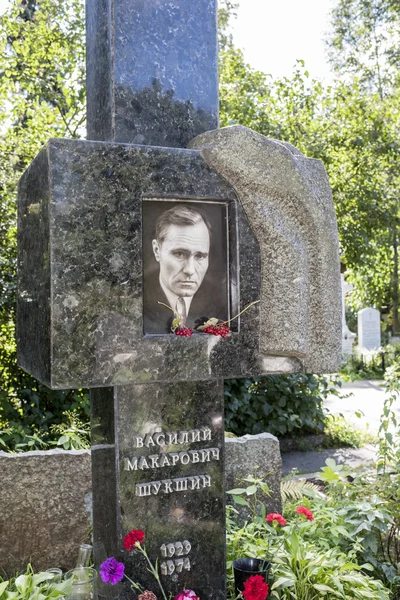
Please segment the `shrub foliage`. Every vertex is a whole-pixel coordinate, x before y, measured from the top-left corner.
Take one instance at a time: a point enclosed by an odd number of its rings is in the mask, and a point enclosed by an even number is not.
[[[324,428],[323,400],[331,393],[337,394],[336,387],[341,385],[337,379],[333,381],[326,377],[300,373],[287,375],[274,375],[249,379],[235,379],[225,381],[225,429],[237,435],[256,434],[263,432],[269,432],[278,436],[288,435],[294,432],[301,433],[321,433]]]

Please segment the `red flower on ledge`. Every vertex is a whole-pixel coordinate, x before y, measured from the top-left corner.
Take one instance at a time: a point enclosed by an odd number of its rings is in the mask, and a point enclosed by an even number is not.
[[[269,587],[261,575],[252,575],[244,584],[243,597],[247,600],[264,600],[268,597]]]
[[[314,520],[314,517],[312,511],[308,509],[304,506],[300,506],[296,508],[296,512],[297,514],[301,514],[305,516],[307,520],[312,521]]]
[[[124,548],[129,551],[133,549],[142,543],[146,534],[143,531],[139,530],[132,530],[127,534],[125,535],[123,543]]]
[[[287,523],[286,519],[280,514],[278,513],[271,513],[266,516],[266,522],[271,523],[276,522],[281,526],[285,526]]]

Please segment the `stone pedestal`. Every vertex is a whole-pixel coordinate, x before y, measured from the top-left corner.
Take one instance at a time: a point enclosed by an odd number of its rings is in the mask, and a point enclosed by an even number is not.
[[[194,589],[201,598],[224,600],[225,596],[225,575],[222,567],[225,563],[225,510],[223,476],[224,457],[223,406],[223,381],[207,381],[201,382],[166,384],[147,384],[92,391],[92,445],[94,541],[105,543],[107,553],[123,560],[128,574],[132,573],[143,586],[156,592],[154,579],[149,576],[144,558],[136,552],[123,552],[123,538],[131,530],[143,530],[146,536],[144,543],[153,563],[159,562],[162,583],[166,592],[175,595],[182,589]]]

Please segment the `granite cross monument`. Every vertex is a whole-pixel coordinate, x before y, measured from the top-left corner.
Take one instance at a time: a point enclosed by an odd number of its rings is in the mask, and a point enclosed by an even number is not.
[[[158,559],[161,580],[168,594],[192,588],[202,600],[225,600],[225,561],[223,379],[271,373],[330,372],[339,369],[341,350],[341,297],[337,227],[331,192],[321,161],[308,159],[290,144],[268,139],[240,125],[218,130],[218,102],[216,0],[87,0],[87,140],[51,139],[21,178],[19,190],[19,269],[18,342],[19,364],[52,389],[83,387],[92,388],[93,539],[104,543],[109,554],[124,560],[127,573],[160,595],[138,554],[123,551],[123,537],[131,529],[145,530],[147,552],[154,563]],[[225,322],[253,303],[247,311],[230,323],[231,333],[225,338],[198,331],[189,337],[174,334],[170,324],[176,312],[190,328],[213,316]]]

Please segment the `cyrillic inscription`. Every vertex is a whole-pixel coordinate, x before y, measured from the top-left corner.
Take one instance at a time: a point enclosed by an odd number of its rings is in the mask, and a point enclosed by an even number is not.
[[[152,434],[148,434],[144,436],[134,435],[133,438],[133,444],[134,448],[141,448],[145,447],[148,448],[156,446],[164,446],[184,444],[190,444],[196,442],[207,441],[211,441],[211,429],[208,427],[201,427],[203,428],[186,431],[168,432],[157,432]]]
[[[166,480],[149,482],[136,484],[135,489],[135,495],[141,497],[157,495],[161,492],[167,494],[177,492],[200,489],[211,487],[211,475],[201,475],[199,476],[187,476],[189,477],[170,479]]]
[[[124,458],[124,470],[130,471],[133,470],[142,470],[158,468],[172,467],[179,463],[183,465],[186,465],[190,463],[207,462],[220,459],[220,452],[219,448],[205,448],[207,449],[189,450],[186,452],[174,452],[163,454],[142,456],[129,458]]]

